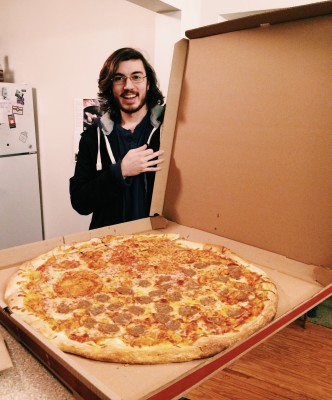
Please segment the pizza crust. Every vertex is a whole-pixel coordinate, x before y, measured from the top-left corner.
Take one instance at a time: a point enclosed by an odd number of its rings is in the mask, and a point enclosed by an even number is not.
[[[245,339],[265,326],[274,318],[277,310],[278,299],[277,288],[264,271],[241,258],[223,246],[194,242],[180,238],[177,234],[157,235],[130,235],[97,239],[68,246],[60,246],[53,250],[21,265],[15,274],[11,277],[6,286],[5,299],[12,312],[18,314],[30,325],[63,351],[96,360],[133,364],[153,364],[183,362],[212,356]],[[259,313],[228,332],[213,334],[207,332],[191,342],[186,341],[184,336],[183,343],[177,339],[174,344],[168,341],[147,345],[128,341],[125,325],[121,327],[121,334],[109,338],[105,337],[97,340],[83,340],[84,332],[90,333],[89,329],[78,327],[74,340],[56,325],[68,320],[68,314],[62,315],[61,311],[53,312],[50,322],[40,317],[52,303],[62,306],[57,298],[62,292],[70,297],[63,307],[73,307],[72,314],[80,324],[87,320],[87,312],[76,308],[81,295],[80,290],[76,297],[68,286],[64,291],[55,290],[61,281],[68,283],[82,253],[93,259],[85,258],[90,276],[97,276],[104,271],[103,265],[99,264],[105,248],[117,255],[116,262],[129,262],[127,268],[129,275],[139,262],[134,257],[143,255],[145,250],[130,252],[133,239],[137,245],[151,241],[157,245],[159,240],[169,241],[186,250],[201,251],[204,256],[210,252],[222,257],[221,267],[227,270],[233,267],[239,269],[244,268],[255,276],[257,280],[261,280],[260,289],[263,294],[264,302]],[[209,276],[210,272],[199,275],[200,266],[194,268],[199,260],[191,260],[186,269],[179,263],[179,272],[171,270],[168,274],[181,283],[183,279],[177,276],[187,269],[202,277]],[[152,324],[158,313],[156,304],[167,305],[167,289],[166,289],[163,297],[146,306],[150,314],[144,314]],[[39,291],[29,292],[29,286],[25,286],[25,280],[30,280],[34,285],[34,280],[40,279],[43,284],[47,282],[50,287],[44,296],[39,298]],[[155,264],[154,280],[160,279],[164,288],[168,286],[173,294],[177,291],[183,295],[187,294],[181,285],[175,291],[171,283],[162,282],[163,275]],[[133,290],[126,287],[126,279],[124,275],[112,275],[96,288],[107,292],[107,282],[118,279],[124,289]],[[207,294],[201,295],[205,289],[205,279],[197,280],[199,284],[189,297],[193,298],[193,307],[197,307],[196,296],[209,297]],[[143,283],[136,279],[142,299],[152,292],[144,287]],[[118,255],[116,251],[119,244],[128,246],[129,261],[125,257],[122,252]],[[126,299],[126,295],[121,292],[117,294],[113,292],[110,305],[116,304],[116,300]],[[104,318],[90,313],[91,318],[101,324],[110,313],[106,313]],[[170,314],[173,318],[180,311],[181,305],[177,305]],[[243,278],[234,277],[233,281],[239,285],[244,285]],[[219,268],[216,262],[206,264],[213,270]],[[155,258],[161,265],[163,262],[157,251]],[[98,294],[94,292],[86,298],[90,301]],[[240,301],[240,307],[246,309],[246,302]],[[121,270],[118,264],[115,264],[114,271]],[[39,314],[31,311],[31,304],[33,309],[40,310]],[[133,318],[140,323],[140,315]],[[63,279],[64,274],[68,275],[69,279]],[[57,271],[53,270],[53,264],[57,266]],[[144,267],[141,280],[144,281]],[[186,320],[181,314],[179,319]],[[223,313],[227,312],[227,304]],[[128,311],[125,307],[123,315]],[[202,253],[192,253],[196,256]],[[189,301],[187,307],[192,307]],[[166,264],[167,272],[170,267]],[[76,286],[79,282],[74,280]],[[82,270],[88,270],[86,266]],[[216,293],[217,299],[220,293]],[[176,329],[174,335],[178,335]],[[48,273],[52,275],[42,275]]]
[[[183,362],[206,358],[212,356],[225,350],[245,339],[265,326],[272,320],[275,315],[277,298],[275,293],[271,292],[270,297],[271,301],[260,316],[251,322],[243,326],[236,334],[232,333],[220,336],[211,336],[200,338],[192,346],[182,347],[165,346],[143,347],[134,352],[132,348],[123,345],[123,343],[107,343],[103,346],[99,347],[92,343],[87,347],[76,342],[69,341],[64,337],[60,340],[54,339],[55,344],[62,350],[69,353],[78,354],[84,357],[102,361],[108,361],[132,364],[153,364]]]

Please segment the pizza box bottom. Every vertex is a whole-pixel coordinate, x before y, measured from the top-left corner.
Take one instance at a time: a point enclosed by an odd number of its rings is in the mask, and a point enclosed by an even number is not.
[[[0,251],[0,322],[66,385],[78,397],[91,399],[136,400],[150,399],[151,400],[176,399],[217,371],[225,367],[257,345],[321,302],[332,294],[331,270],[316,266],[304,264],[273,253],[215,235],[167,221],[162,218],[156,217],[132,222],[30,244]],[[10,313],[4,300],[4,292],[7,279],[12,275],[20,263],[37,256],[61,244],[88,240],[93,237],[99,237],[111,234],[149,233],[157,231],[161,233],[177,233],[186,239],[201,242],[219,244],[229,248],[240,256],[252,262],[267,273],[278,286],[279,300],[276,318],[268,325],[248,338],[227,350],[207,359],[188,362],[157,365],[128,365],[90,360],[62,352],[56,348],[31,328],[21,318]]]

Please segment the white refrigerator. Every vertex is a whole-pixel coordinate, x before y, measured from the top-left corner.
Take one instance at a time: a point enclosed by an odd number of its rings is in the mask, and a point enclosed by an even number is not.
[[[40,186],[37,145],[34,115],[32,89],[29,85],[0,82],[0,249],[6,248],[42,240],[43,232]]]

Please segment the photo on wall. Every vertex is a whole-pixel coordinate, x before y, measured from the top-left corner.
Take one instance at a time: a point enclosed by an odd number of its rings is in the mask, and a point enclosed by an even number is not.
[[[90,126],[96,124],[101,115],[100,105],[98,99],[84,98],[75,98],[75,118],[74,141],[74,149],[75,161],[76,161],[79,145],[80,138],[83,131],[84,131]]]

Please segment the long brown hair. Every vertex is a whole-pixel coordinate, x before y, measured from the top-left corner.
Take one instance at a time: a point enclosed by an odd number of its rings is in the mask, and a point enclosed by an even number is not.
[[[164,104],[164,96],[160,90],[156,74],[153,68],[145,58],[142,53],[135,49],[131,48],[121,48],[112,53],[105,62],[100,72],[98,83],[99,90],[98,95],[102,112],[110,112],[111,119],[115,120],[120,117],[120,111],[114,98],[112,86],[112,79],[122,61],[135,60],[142,60],[146,73],[149,89],[146,96],[146,102],[149,109],[158,104]]]

